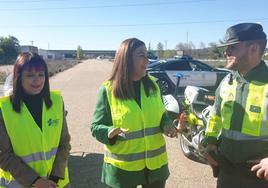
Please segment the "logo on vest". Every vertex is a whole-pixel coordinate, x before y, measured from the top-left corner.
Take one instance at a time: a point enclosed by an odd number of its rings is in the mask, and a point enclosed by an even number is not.
[[[252,105],[250,105],[250,111],[253,112],[257,113],[261,113],[261,107]]]
[[[51,117],[47,122],[49,127],[50,126],[57,126],[57,125],[59,121],[59,119],[51,119]]]

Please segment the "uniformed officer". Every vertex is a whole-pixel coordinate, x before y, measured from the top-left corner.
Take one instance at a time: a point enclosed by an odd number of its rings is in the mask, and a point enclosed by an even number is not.
[[[267,41],[266,36],[261,25],[256,23],[241,23],[228,28],[227,30],[224,42],[220,47],[225,47],[225,53],[227,60],[227,68],[233,72],[225,77],[216,91],[216,100],[210,115],[208,126],[206,130],[206,137],[205,142],[207,145],[207,152],[206,156],[210,165],[219,169],[218,174],[217,187],[222,188],[239,187],[243,188],[252,187],[256,188],[261,187],[268,187],[268,92],[268,68],[266,63],[262,59]]]

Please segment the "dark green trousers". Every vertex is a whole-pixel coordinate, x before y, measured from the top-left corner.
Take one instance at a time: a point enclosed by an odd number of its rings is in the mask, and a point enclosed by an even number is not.
[[[251,172],[251,164],[244,163],[238,164],[233,164],[225,160],[221,160],[219,164],[219,172],[217,182],[217,188],[268,188],[268,181],[266,181],[257,177],[255,172]]]

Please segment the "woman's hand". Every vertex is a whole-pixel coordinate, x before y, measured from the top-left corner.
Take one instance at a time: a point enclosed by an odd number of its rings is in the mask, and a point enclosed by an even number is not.
[[[177,132],[182,133],[184,128],[185,128],[185,123],[187,119],[186,111],[185,113],[184,111],[180,113],[179,118],[178,124],[177,127]]]
[[[177,138],[178,136],[176,127],[175,127],[172,125],[167,125],[163,127],[164,133],[165,135],[172,138],[175,137]]]
[[[35,182],[34,186],[37,188],[57,188],[57,184],[54,182],[50,180],[42,179],[44,178],[40,178]]]
[[[126,134],[128,131],[128,129],[120,128],[115,128],[111,129],[108,133],[108,138],[110,139],[117,135],[122,134]]]

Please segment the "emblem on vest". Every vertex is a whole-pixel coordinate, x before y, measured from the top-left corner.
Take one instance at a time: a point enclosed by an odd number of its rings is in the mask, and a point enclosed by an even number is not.
[[[57,125],[59,121],[59,119],[51,119],[51,117],[47,122],[49,127],[50,126],[57,126]]]
[[[252,105],[250,105],[250,111],[253,112],[257,113],[261,113],[261,107]]]

